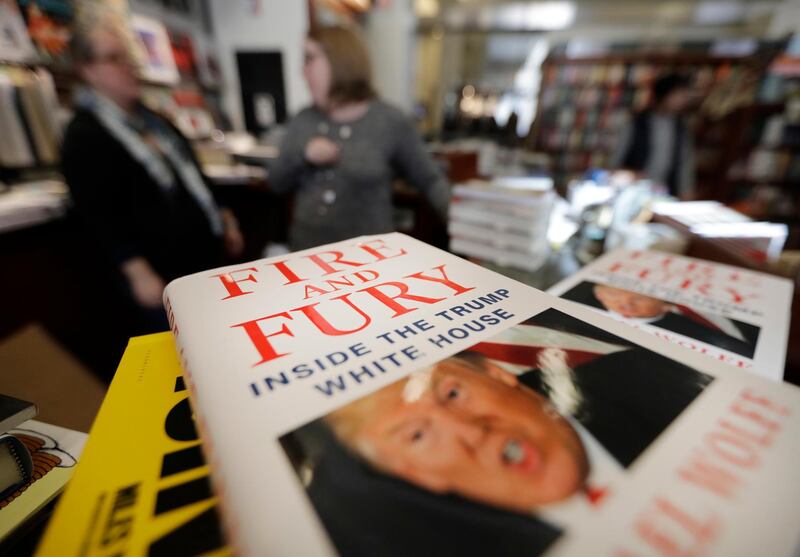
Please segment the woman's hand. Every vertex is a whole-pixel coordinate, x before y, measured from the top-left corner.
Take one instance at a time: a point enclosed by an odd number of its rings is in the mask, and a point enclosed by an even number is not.
[[[163,306],[162,296],[165,287],[165,283],[146,260],[142,257],[135,257],[125,262],[122,266],[122,270],[128,281],[135,300],[140,305],[146,308],[159,308]]]
[[[306,145],[304,153],[305,159],[310,163],[318,166],[334,164],[339,160],[340,150],[339,146],[328,138],[320,136],[315,136]]]
[[[232,211],[226,208],[220,211],[223,222],[224,229],[223,236],[225,250],[228,257],[235,259],[241,256],[244,250],[245,244],[244,238],[239,226],[238,221]]]

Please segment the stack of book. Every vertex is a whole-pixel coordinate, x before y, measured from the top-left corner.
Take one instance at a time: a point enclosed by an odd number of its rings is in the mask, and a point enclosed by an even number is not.
[[[33,420],[39,411],[36,405],[10,396],[0,395],[0,554],[15,553],[17,533],[41,515],[40,511],[58,495],[71,476],[87,436],[83,433]]]
[[[37,407],[32,403],[12,397],[0,395],[0,500],[19,488],[31,479],[33,466],[30,454],[23,443],[16,437],[7,433],[12,429],[36,415],[38,411]]]
[[[450,248],[453,252],[503,265],[530,271],[538,269],[548,257],[550,251],[547,236],[549,219],[555,198],[552,180],[548,178],[500,178],[490,182],[474,181],[455,187],[449,214],[448,231],[451,238]]]
[[[791,285],[700,262],[632,255],[606,262],[619,290],[659,273],[661,283],[682,293],[646,292],[694,309],[694,324],[712,322],[728,336],[748,338],[758,328],[751,371],[773,376],[771,380],[568,300],[559,299],[398,233],[358,238],[275,258],[207,271],[173,281],[164,295],[173,333],[132,339],[94,425],[83,458],[38,550],[40,555],[166,555],[179,554],[304,555],[793,555],[800,541],[796,518],[800,503],[796,458],[800,451],[800,388],[776,382],[773,369],[786,342],[785,322]],[[775,363],[760,357],[775,351]],[[730,317],[728,325],[709,314]]]
[[[54,164],[58,162],[58,145],[60,141],[61,132],[57,117],[59,107],[53,77],[47,70],[41,68],[33,70],[15,66],[5,66],[0,63],[0,166],[12,168]]]

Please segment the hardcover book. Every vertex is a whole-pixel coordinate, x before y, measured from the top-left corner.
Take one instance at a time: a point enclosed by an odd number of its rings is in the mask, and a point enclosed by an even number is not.
[[[800,487],[795,460],[800,451],[800,391],[739,370],[630,327],[590,309],[551,296],[397,233],[359,238],[274,258],[203,272],[173,281],[166,289],[165,300],[223,517],[233,552],[244,555],[635,555],[704,554],[790,555],[800,537],[794,522],[800,506]]]
[[[659,338],[690,349],[739,368],[778,381],[783,378],[793,290],[793,283],[787,279],[740,268],[662,252],[619,249],[605,255],[549,289],[550,293],[602,312]]]
[[[451,238],[450,248],[453,252],[485,260],[529,270],[536,270],[550,254],[547,233],[550,213],[553,206],[555,196],[550,178],[499,178],[490,183],[476,180],[454,187],[448,225],[448,232]]]
[[[90,433],[86,446],[73,478],[58,504],[36,553],[41,556],[60,555],[104,556],[109,555],[228,555],[217,516],[217,499],[211,491],[208,479],[208,467],[203,459],[172,334],[166,333],[131,338]]]

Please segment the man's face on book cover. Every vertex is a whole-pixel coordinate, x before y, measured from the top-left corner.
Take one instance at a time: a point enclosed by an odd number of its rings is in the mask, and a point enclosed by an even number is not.
[[[568,422],[553,409],[545,398],[519,383],[516,377],[482,357],[471,358],[451,357],[426,370],[368,396],[334,413],[328,420],[340,439],[381,470],[437,493],[453,493],[476,501],[519,512],[531,512],[538,506],[567,498],[583,486],[588,470],[587,458],[580,439]]]
[[[660,316],[669,311],[670,305],[664,301],[633,292],[605,285],[595,285],[594,290],[594,295],[607,310],[628,318],[652,318]]]

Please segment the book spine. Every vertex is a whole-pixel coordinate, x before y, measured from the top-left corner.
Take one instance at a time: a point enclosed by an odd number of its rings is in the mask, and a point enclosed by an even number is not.
[[[169,295],[165,291],[164,298],[164,304],[172,334],[175,341],[178,355],[183,372],[186,386],[189,392],[189,400],[194,416],[195,423],[201,440],[201,446],[205,459],[209,466],[212,489],[219,499],[220,518],[227,543],[234,548],[233,554],[244,554],[241,550],[235,548],[236,537],[233,535],[236,531],[235,523],[232,518],[232,513],[228,511],[228,505],[223,475],[219,471],[219,460],[216,456],[215,445],[198,402],[198,392],[192,374],[184,339],[180,334],[179,324]]]

